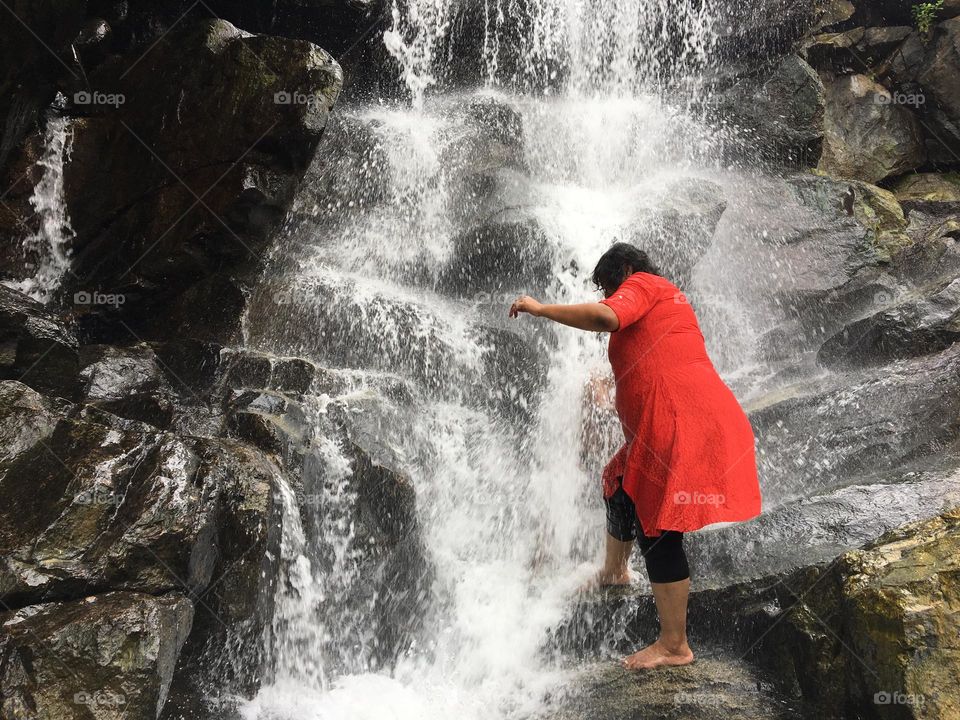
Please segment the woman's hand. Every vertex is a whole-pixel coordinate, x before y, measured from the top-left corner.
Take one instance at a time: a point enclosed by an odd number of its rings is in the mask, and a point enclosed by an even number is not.
[[[513,303],[509,311],[509,317],[514,318],[518,317],[520,313],[527,313],[536,316],[541,316],[543,305],[532,297],[528,296],[522,296]]]

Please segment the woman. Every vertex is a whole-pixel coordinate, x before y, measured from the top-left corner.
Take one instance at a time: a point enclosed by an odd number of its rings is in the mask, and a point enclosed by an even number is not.
[[[718,375],[707,354],[695,314],[678,288],[660,275],[645,253],[630,244],[616,243],[599,259],[592,278],[606,298],[598,303],[547,306],[525,295],[511,305],[510,317],[525,313],[583,330],[610,333],[608,353],[616,384],[615,404],[626,441],[603,470],[603,486],[607,512],[606,560],[597,578],[603,584],[629,583],[628,562],[634,539],[638,541],[648,573],[660,621],[660,636],[653,644],[624,659],[626,667],[636,669],[689,664],[695,659],[686,639],[686,612],[691,578],[683,546],[683,534],[717,522],[746,520],[759,514],[761,501],[756,468],[753,431],[737,400]]]

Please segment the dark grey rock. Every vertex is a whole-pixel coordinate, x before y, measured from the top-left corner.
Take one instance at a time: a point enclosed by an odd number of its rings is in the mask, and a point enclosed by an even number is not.
[[[462,232],[453,239],[453,255],[441,277],[441,286],[467,296],[473,295],[475,301],[483,301],[482,293],[503,295],[509,293],[540,294],[552,279],[556,249],[537,218],[522,211],[508,210],[479,225]]]
[[[78,344],[76,338],[60,319],[37,302],[22,294],[5,286],[0,285],[0,378],[19,380],[42,391],[51,392],[66,398],[72,397],[77,384],[78,362]]]
[[[875,365],[897,359],[938,352],[950,346],[960,338],[960,278],[939,289],[924,293],[918,298],[912,298],[876,313],[869,317],[850,323],[843,330],[826,341],[818,353],[818,361],[827,367]]]
[[[157,719],[166,699],[178,654],[192,626],[193,604],[179,593],[157,597],[135,592],[111,592],[68,602],[30,606],[0,615],[0,681],[3,685],[0,712],[4,717],[22,719],[117,717]]]
[[[725,141],[727,154],[756,161],[799,167],[816,164],[821,152],[825,98],[823,84],[815,71],[797,55],[789,54],[774,64],[763,66],[751,74],[740,78],[729,88],[715,90],[708,108],[708,117],[725,127],[729,136]]]

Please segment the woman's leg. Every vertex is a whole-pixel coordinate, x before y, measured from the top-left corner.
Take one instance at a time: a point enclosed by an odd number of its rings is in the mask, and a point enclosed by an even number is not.
[[[621,487],[609,498],[605,498],[606,510],[606,541],[605,558],[603,566],[586,587],[613,585],[625,585],[631,582],[629,560],[636,535],[636,517],[633,502]]]
[[[684,665],[693,661],[694,657],[687,642],[686,629],[687,604],[690,585],[688,562],[682,546],[683,536],[680,532],[666,531],[657,538],[640,537],[639,544],[645,560],[660,622],[660,636],[653,644],[624,659],[625,666],[631,669],[644,669],[667,665]]]
[[[633,540],[621,540],[608,533],[606,535],[606,545],[604,565],[597,575],[596,580],[599,585],[622,585],[629,584],[631,580],[629,568],[629,560],[633,546]]]

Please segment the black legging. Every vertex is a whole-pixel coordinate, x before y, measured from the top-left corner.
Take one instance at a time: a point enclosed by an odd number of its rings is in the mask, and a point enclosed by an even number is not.
[[[634,503],[620,486],[611,497],[606,499],[607,530],[610,535],[622,542],[637,541],[647,569],[649,579],[651,583],[666,583],[680,581],[690,577],[689,567],[683,546],[683,532],[668,530],[655,537],[647,537],[643,533],[636,515]]]

